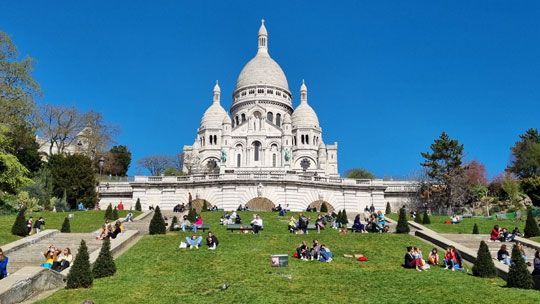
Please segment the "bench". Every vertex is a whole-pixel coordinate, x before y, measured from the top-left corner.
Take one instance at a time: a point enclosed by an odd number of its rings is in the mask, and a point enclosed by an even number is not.
[[[228,224],[226,230],[228,230],[232,232],[235,231],[240,231],[241,233],[247,231],[252,231],[253,229],[251,225],[247,224]],[[262,230],[264,230],[264,228],[259,229]]]
[[[197,230],[202,230],[204,233],[205,231],[210,229],[210,226],[206,224],[201,225],[203,226],[197,228]],[[183,230],[181,229],[179,224],[178,223],[178,227],[172,227],[174,228],[170,230],[172,231],[179,231]],[[191,228],[186,227],[186,231],[191,231]]]

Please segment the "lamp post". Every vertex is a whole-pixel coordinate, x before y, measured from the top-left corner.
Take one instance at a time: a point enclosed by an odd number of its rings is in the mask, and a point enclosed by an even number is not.
[[[105,160],[103,156],[99,158],[98,164],[99,168],[99,172],[100,178],[102,177],[102,173],[104,162]]]

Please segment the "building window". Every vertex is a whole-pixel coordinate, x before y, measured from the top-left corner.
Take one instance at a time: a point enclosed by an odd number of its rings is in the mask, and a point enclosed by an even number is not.
[[[279,128],[281,125],[281,114],[279,113],[276,114],[276,119],[275,123]]]
[[[257,93],[264,93],[264,89],[259,89],[258,88]]]
[[[214,140],[213,140],[215,145],[217,145],[217,135],[214,135]]]
[[[254,161],[259,161],[260,155],[260,151],[261,143],[259,141],[255,141],[253,144],[254,152]]]
[[[309,144],[309,136],[307,135],[305,135],[305,143],[308,144]]]
[[[236,127],[237,126],[239,125],[239,119],[238,114],[235,118]]]
[[[272,112],[268,112],[267,115],[267,120],[271,122],[273,122],[273,114]]]
[[[273,167],[276,167],[277,165],[277,157],[275,153],[272,155],[272,161]]]
[[[246,121],[246,117],[244,113],[241,114],[241,119],[242,123]]]
[[[211,134],[209,137],[209,142],[211,146],[213,143],[213,138]]]

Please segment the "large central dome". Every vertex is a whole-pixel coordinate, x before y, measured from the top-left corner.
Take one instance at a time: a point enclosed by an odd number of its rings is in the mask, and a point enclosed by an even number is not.
[[[263,21],[258,33],[258,50],[256,56],[249,61],[242,69],[238,77],[235,89],[235,92],[241,89],[252,86],[261,86],[261,85],[280,88],[289,92],[288,83],[285,74],[277,62],[270,57],[268,50],[268,35]]]

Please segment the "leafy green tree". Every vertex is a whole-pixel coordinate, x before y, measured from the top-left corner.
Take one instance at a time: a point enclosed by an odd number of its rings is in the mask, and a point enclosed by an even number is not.
[[[415,217],[414,220],[414,222],[421,224],[423,223],[422,214],[421,216],[420,212],[418,212]]]
[[[3,153],[0,150],[0,192],[5,192],[11,194],[15,194],[19,192],[22,188],[32,183],[32,181],[29,177],[29,171],[19,162],[15,155]]]
[[[512,249],[511,258],[511,263],[508,274],[507,279],[507,287],[527,289],[531,289],[534,287],[534,283],[532,277],[527,268],[527,266],[518,247],[518,245],[514,245]]]
[[[155,209],[154,214],[151,220],[149,228],[149,234],[153,235],[158,234],[165,234],[166,232],[166,225],[160,210],[159,206],[158,205]]]
[[[120,146],[113,146],[110,150],[109,152],[114,156],[114,160],[120,170],[117,173],[117,175],[122,176],[126,176],[132,159],[132,155],[130,151],[127,146],[123,145],[118,145]]]
[[[191,223],[195,222],[195,219],[196,221],[198,215],[197,214],[196,210],[193,208],[191,208],[188,212],[187,218]]]
[[[104,219],[107,220],[114,220],[113,215],[113,211],[112,204],[109,204],[105,212]]]
[[[349,223],[347,214],[345,209],[343,209],[342,214],[341,223],[343,227],[347,227],[348,222]]]
[[[9,131],[5,134],[10,138],[10,148],[8,152],[16,156],[20,163],[28,169],[30,173],[34,174],[40,170],[43,164],[39,151],[39,145],[36,140],[36,135],[34,130],[30,126],[26,125],[17,125],[9,127]]]
[[[456,140],[450,138],[446,132],[442,132],[439,138],[435,139],[434,143],[430,146],[432,152],[422,152],[421,154],[425,161],[421,164],[426,170],[428,177],[435,181],[436,184],[443,186],[444,191],[441,191],[440,202],[444,207],[450,207],[459,204],[462,197],[461,193],[466,189],[466,182],[462,165],[463,151],[463,145]],[[432,201],[436,198],[433,196]]]
[[[479,229],[477,224],[475,223],[473,227],[472,235],[473,234],[479,234]]]
[[[540,230],[538,225],[532,213],[532,209],[529,209],[527,213],[527,217],[524,232],[524,236],[527,238],[533,237],[540,236]]]
[[[425,210],[423,214],[422,224],[426,225],[427,224],[431,224],[431,223],[427,210]]]
[[[526,194],[528,195],[535,206],[540,206],[540,175],[538,176],[523,178],[521,181],[521,187]]]
[[[140,198],[137,198],[135,206],[135,210],[138,211],[142,211],[141,203],[140,202]]]
[[[391,212],[391,207],[390,202],[387,202],[386,206],[385,215],[390,215],[392,211]]]
[[[15,235],[23,237],[27,236],[29,232],[26,224],[26,220],[25,216],[26,208],[22,207],[19,211],[16,218],[11,230],[12,234]]]
[[[60,154],[56,154],[49,157],[48,166],[50,169],[53,180],[53,192],[56,197],[61,197],[65,191],[67,196],[67,200],[72,209],[75,209],[78,201],[82,201],[86,208],[93,208],[97,199],[97,195],[95,190],[96,182],[95,174],[92,162],[87,156],[80,154],[68,155]]]
[[[70,221],[68,217],[65,217],[61,228],[61,232],[64,233],[69,233],[71,232],[70,225]]]
[[[320,212],[323,213],[327,213],[328,211],[328,207],[325,202],[322,202],[320,209]]]
[[[113,210],[112,211],[112,219],[114,220],[118,220],[119,218],[118,210],[116,206],[115,206]]]
[[[496,276],[496,269],[492,259],[491,254],[487,245],[484,241],[481,241],[477,254],[477,257],[472,269],[473,274],[474,276],[485,277],[491,278]]]
[[[407,217],[406,209],[403,207],[400,209],[398,221],[396,229],[396,233],[398,233],[405,234],[410,232],[410,229],[408,224]]]
[[[347,178],[356,179],[373,179],[375,178],[374,174],[367,170],[362,168],[353,168],[355,169],[351,169],[346,172],[345,175]]]
[[[512,154],[512,159],[511,163],[508,167],[508,170],[521,178],[526,178],[540,175],[540,135],[537,129],[530,128],[524,134],[520,135],[520,140],[514,144],[515,145],[511,148]]]
[[[86,244],[84,240],[81,240],[78,252],[76,256],[73,264],[67,277],[66,289],[87,288],[91,287],[93,282],[93,277],[90,264],[89,257],[88,249]]]
[[[97,259],[93,266],[92,273],[94,278],[101,278],[111,276],[115,274],[116,270],[115,262],[114,261],[113,256],[110,250],[110,239],[106,237],[103,241],[101,249]]]

